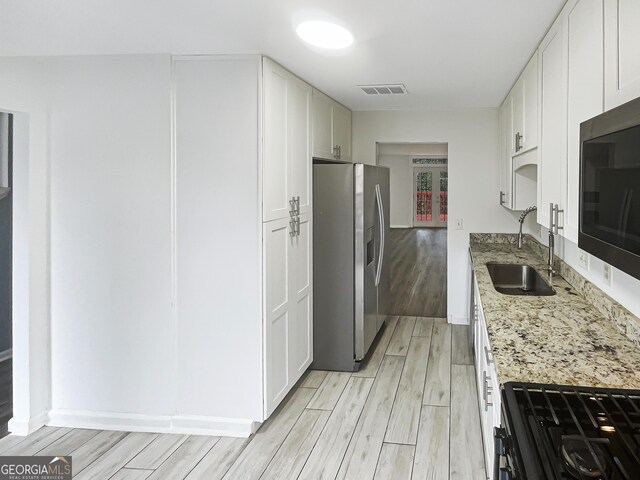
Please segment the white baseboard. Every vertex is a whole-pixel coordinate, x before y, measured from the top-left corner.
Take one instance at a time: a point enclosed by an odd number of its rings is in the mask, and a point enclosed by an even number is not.
[[[45,411],[29,420],[21,420],[13,417],[8,423],[8,429],[12,435],[21,436],[26,436],[34,432],[43,426],[47,424],[48,418],[48,412]]]
[[[12,349],[8,349],[1,352],[0,353],[0,362],[8,359],[12,358]]]
[[[452,324],[461,325],[467,325],[469,324],[469,320],[467,316],[459,316],[449,315],[448,318],[448,323]]]
[[[154,415],[132,414],[105,412],[77,411],[57,409],[49,412],[49,420],[46,425],[58,427],[81,428],[135,432],[166,433],[206,435],[247,438],[256,431],[259,424],[251,420],[243,419],[182,415],[173,416],[167,415]]]

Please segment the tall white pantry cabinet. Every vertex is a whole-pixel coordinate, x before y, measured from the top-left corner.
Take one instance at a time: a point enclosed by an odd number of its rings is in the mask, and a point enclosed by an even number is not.
[[[174,147],[175,191],[174,195],[175,285],[178,337],[179,404],[188,405],[184,410],[203,412],[207,400],[229,401],[230,416],[260,421],[267,419],[312,362],[312,184],[311,125],[312,87],[275,63],[259,55],[242,56],[203,56],[173,57]],[[239,415],[232,402],[249,405]]]

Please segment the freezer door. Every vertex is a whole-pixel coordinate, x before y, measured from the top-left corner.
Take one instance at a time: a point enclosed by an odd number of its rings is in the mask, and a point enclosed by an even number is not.
[[[384,322],[386,316],[394,314],[389,311],[390,299],[390,265],[391,263],[390,252],[390,178],[389,169],[385,167],[377,167],[377,184],[379,185],[380,197],[382,208],[382,215],[379,215],[377,204],[376,209],[377,221],[382,221],[382,229],[378,224],[375,230],[383,232],[382,244],[383,246],[382,254],[378,258],[380,272],[377,290],[378,300],[378,310],[377,329],[379,330]]]
[[[377,167],[355,163],[354,167],[354,191],[355,197],[354,210],[355,252],[355,360],[362,360],[365,356],[378,331],[378,325],[377,312],[378,306],[376,278],[381,241],[381,232],[379,228],[376,191],[376,185],[378,184]]]

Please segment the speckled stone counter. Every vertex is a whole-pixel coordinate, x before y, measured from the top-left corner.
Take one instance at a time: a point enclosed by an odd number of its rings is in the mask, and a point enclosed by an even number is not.
[[[470,249],[497,373],[501,384],[511,381],[600,387],[640,389],[640,350],[611,319],[606,317],[560,276],[555,276],[552,285],[558,294],[553,296],[539,297],[502,295],[495,290],[486,266],[486,262],[519,263],[531,265],[547,280],[545,260],[540,255],[539,245],[526,245],[520,250],[513,242],[514,236],[484,234],[472,236]]]

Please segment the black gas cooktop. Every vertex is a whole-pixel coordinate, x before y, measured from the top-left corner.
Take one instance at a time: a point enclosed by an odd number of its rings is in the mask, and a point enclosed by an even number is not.
[[[502,462],[494,474],[497,480],[515,479],[520,480],[570,480],[574,479],[631,480],[640,479],[640,391],[632,390],[606,389],[519,383],[506,383],[503,393],[503,429],[496,430],[496,456],[502,454]]]

